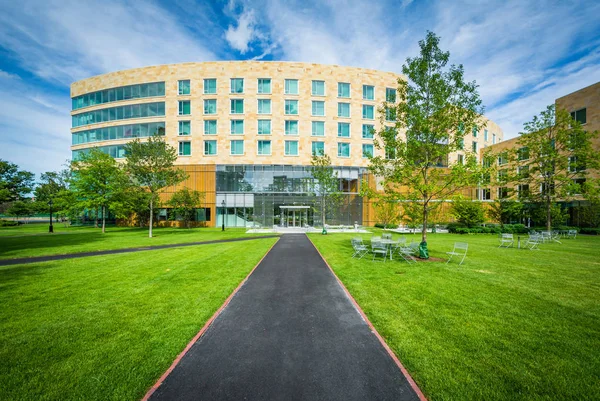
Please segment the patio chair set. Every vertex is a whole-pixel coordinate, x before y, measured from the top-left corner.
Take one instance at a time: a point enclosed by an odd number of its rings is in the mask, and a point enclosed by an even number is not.
[[[521,239],[519,235],[518,240],[518,248],[522,247],[530,250],[537,249],[539,245],[548,242],[562,243],[559,238],[564,238],[575,239],[577,235],[577,230],[555,231],[542,231],[540,232],[532,230],[528,235],[527,239],[521,246]],[[500,237],[500,243],[499,248],[503,247],[506,248],[514,246],[514,236],[510,233],[503,233]]]

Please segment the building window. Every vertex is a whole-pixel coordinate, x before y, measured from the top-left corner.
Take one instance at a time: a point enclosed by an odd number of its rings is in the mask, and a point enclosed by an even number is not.
[[[258,99],[258,114],[271,114],[271,100],[269,99]]]
[[[529,166],[519,166],[518,169],[518,175],[519,179],[525,179],[529,178],[530,174],[529,173]]]
[[[207,135],[216,135],[217,133],[217,120],[205,120],[204,123],[204,134]]]
[[[288,156],[298,156],[298,141],[285,141],[285,155]]]
[[[337,153],[338,157],[346,157],[344,158],[350,157],[350,143],[345,143],[341,142],[337,144]]]
[[[369,124],[363,124],[362,127],[362,138],[365,139],[373,139],[374,135],[374,126]]]
[[[498,198],[500,199],[504,199],[508,198],[509,192],[507,187],[502,187],[498,188]]]
[[[288,115],[298,115],[298,101],[296,100],[285,100],[285,114]]]
[[[244,134],[244,120],[231,120],[231,134],[234,135],[239,135]]]
[[[215,99],[207,99],[209,100],[204,100],[204,114],[209,115],[217,114],[217,100]]]
[[[189,135],[190,135],[191,129],[191,122],[189,121],[179,121],[178,124],[179,128],[178,131],[178,135],[182,136]]]
[[[258,120],[258,127],[257,132],[258,130],[258,135],[270,135],[271,133],[271,120]]]
[[[338,137],[342,137],[349,138],[350,136],[350,124],[348,123],[338,123]]]
[[[521,184],[523,185],[518,185],[518,194],[519,198],[525,198],[529,196],[530,195],[529,186],[528,184]]]
[[[324,151],[324,142],[318,141],[313,141],[312,144],[312,155],[315,156],[322,156],[325,154]]]
[[[374,100],[374,86],[368,85],[363,85],[363,99],[366,100]]]
[[[244,112],[244,100],[242,99],[232,99],[230,100],[231,106],[231,114],[243,114]]]
[[[190,93],[190,80],[181,80],[179,81],[178,82],[178,94],[181,95],[189,95]]]
[[[217,141],[215,140],[205,140],[204,143],[204,155],[210,156],[211,155],[216,155],[217,153]]]
[[[472,136],[476,138],[478,133],[478,131],[477,127],[473,127],[472,130]]]
[[[459,138],[458,141],[458,149],[460,150],[464,150],[464,138]]]
[[[492,134],[492,144],[496,144],[496,134]]]
[[[491,200],[491,191],[489,188],[485,188],[480,190],[480,200]]]
[[[243,155],[244,153],[244,141],[242,140],[231,140],[230,143],[230,154],[233,155]]]
[[[294,95],[298,95],[298,80],[296,79],[285,79],[284,88],[284,92],[285,94]]]
[[[586,170],[586,166],[585,163],[581,162],[578,161],[576,156],[570,156],[569,159],[569,172],[581,172]]]
[[[338,83],[338,97],[343,98],[350,98],[350,84],[348,83]]]
[[[508,153],[506,152],[502,152],[498,157],[498,165],[504,165],[508,163]]]
[[[313,121],[312,124],[312,136],[324,136],[325,134],[325,123],[322,121]]]
[[[260,155],[271,155],[271,141],[269,140],[259,140],[257,143],[257,154]]]
[[[230,92],[233,93],[239,94],[244,92],[244,79],[242,78],[231,78],[230,83]]]
[[[285,125],[284,134],[287,135],[298,135],[298,121],[296,120],[287,120],[285,121]]]
[[[457,164],[461,164],[460,165],[464,164],[464,156],[462,154],[458,154],[457,157]]]
[[[475,142],[472,142],[472,150],[475,154],[478,150],[478,146],[477,142],[473,141]]]
[[[584,109],[577,110],[570,113],[572,118],[582,124],[586,124],[587,120],[586,112],[586,108],[582,108]]]
[[[386,121],[388,121],[392,122],[396,120],[396,109],[392,107],[388,107],[385,109],[386,115]]]
[[[258,81],[258,94],[271,94],[271,79],[269,78],[259,78]]]
[[[362,105],[362,118],[364,119],[368,119],[373,120],[374,118],[374,106],[370,105]]]
[[[217,92],[217,80],[215,79],[204,79],[204,94],[216,94]]]
[[[349,118],[350,116],[350,103],[338,103],[338,117],[342,117]]]
[[[396,93],[397,93],[396,89],[390,88],[386,88],[386,102],[388,102],[392,103],[396,102]]]
[[[190,156],[191,154],[191,142],[187,141],[183,142],[179,142],[179,156]]]
[[[500,182],[504,183],[507,181],[508,177],[508,171],[505,169],[499,169],[497,175],[499,183]]]
[[[373,144],[362,144],[362,157],[364,158],[368,158],[373,157],[374,153],[374,148]]]
[[[486,129],[484,129],[484,141],[488,141],[488,130]]]
[[[523,160],[527,160],[530,158],[529,151],[528,147],[522,147],[518,149],[518,160],[522,161]]]
[[[312,115],[315,116],[325,116],[325,102],[323,101],[312,101]]]
[[[395,159],[396,157],[396,149],[393,147],[386,147],[385,150],[385,158],[389,160]]]
[[[117,101],[134,99],[161,96],[165,96],[165,82],[156,82],[154,83],[149,83],[132,85],[108,89],[103,90],[86,94],[72,98],[72,109],[74,110],[86,107]]]
[[[312,83],[312,92],[311,92],[313,96],[325,96],[325,82],[323,81],[317,80],[313,80]]]
[[[190,101],[179,101],[179,115],[190,115],[191,113],[191,106]]]

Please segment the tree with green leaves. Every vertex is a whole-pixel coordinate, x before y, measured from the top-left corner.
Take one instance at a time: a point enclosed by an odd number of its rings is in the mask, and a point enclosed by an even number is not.
[[[121,167],[113,157],[93,147],[90,151],[83,154],[76,160],[72,162],[71,167],[73,172],[71,180],[71,188],[77,195],[78,204],[83,208],[98,210],[101,215],[102,223],[101,227],[103,233],[105,233],[106,221],[106,216],[109,210],[113,210],[115,205],[114,202],[126,188],[128,184],[128,179]]]
[[[21,218],[27,218],[31,216],[35,213],[35,208],[32,201],[28,199],[18,200],[11,203],[7,210],[7,214],[16,217],[18,221]]]
[[[391,201],[383,198],[376,200],[373,204],[374,210],[377,221],[383,224],[386,229],[388,224],[393,225],[397,225],[399,220],[400,220],[401,210],[399,203],[396,201]]]
[[[173,212],[172,219],[176,219],[178,218],[182,219],[186,228],[190,228],[190,222],[195,219],[196,210],[204,199],[204,193],[195,190],[191,190],[186,187],[184,187],[173,194],[167,203],[167,205],[171,207]]]
[[[22,200],[33,191],[35,175],[29,171],[19,170],[19,166],[13,163],[0,159],[0,203]]]
[[[469,228],[474,227],[484,222],[485,218],[484,211],[480,202],[469,200],[459,196],[454,199],[451,210],[451,214],[456,218],[457,222]]]
[[[126,159],[126,169],[135,185],[142,187],[150,194],[149,199],[149,237],[152,238],[153,219],[154,207],[158,199],[159,192],[163,189],[169,186],[173,186],[183,181],[188,175],[182,170],[174,167],[174,163],[177,158],[177,152],[175,148],[166,143],[162,137],[156,135],[143,142],[138,139],[132,141],[125,145]]]
[[[69,181],[71,178],[71,173],[70,168],[55,172],[54,171],[42,173],[40,179],[35,188],[34,192],[35,202],[35,206],[38,212],[43,213],[49,213],[49,203],[52,199],[53,205],[54,203],[53,211],[57,210],[56,208],[59,202],[59,197],[62,197],[69,188]]]
[[[501,227],[505,224],[509,224],[513,221],[518,221],[523,213],[523,203],[508,199],[509,198],[504,198],[500,199],[497,199],[493,202],[489,204],[489,207],[486,212],[487,216],[492,220],[500,223]]]
[[[590,170],[599,168],[598,153],[592,148],[592,140],[598,133],[585,131],[579,122],[573,119],[567,111],[560,109],[556,109],[554,105],[550,105],[530,122],[526,123],[514,150],[514,159],[516,159],[517,171],[515,183],[520,190],[522,199],[541,204],[545,214],[545,224],[547,230],[551,231],[553,220],[553,209],[558,201],[564,201],[576,198],[586,198],[597,192],[597,184],[589,175]]]
[[[385,194],[401,201],[417,203],[421,210],[423,227],[420,257],[427,257],[427,225],[431,212],[445,200],[464,188],[475,184],[482,173],[475,155],[468,151],[462,163],[448,164],[449,154],[463,149],[464,138],[473,128],[480,129],[483,125],[483,108],[475,82],[466,82],[462,65],[448,65],[449,53],[439,49],[440,38],[428,31],[426,38],[419,42],[420,56],[408,59],[401,69],[408,80],[398,79],[397,99],[391,95],[380,109],[382,129],[377,133],[375,146],[386,151],[384,156],[371,157],[369,170],[380,180]],[[367,191],[372,196],[377,196],[376,191]]]
[[[312,170],[312,177],[314,181],[314,188],[316,195],[319,199],[321,215],[321,222],[324,229],[325,226],[327,213],[332,214],[338,207],[342,199],[342,193],[340,187],[339,179],[332,165],[330,156],[324,154],[319,155],[313,155],[311,160]]]

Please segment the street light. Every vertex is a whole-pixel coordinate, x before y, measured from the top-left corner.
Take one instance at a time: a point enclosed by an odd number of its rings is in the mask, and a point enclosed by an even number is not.
[[[226,230],[225,229],[225,200],[222,200],[222,231]]]
[[[52,208],[53,204],[53,202],[51,199],[48,203],[48,204],[50,208],[50,218],[49,233],[53,233],[52,213],[53,212]]]

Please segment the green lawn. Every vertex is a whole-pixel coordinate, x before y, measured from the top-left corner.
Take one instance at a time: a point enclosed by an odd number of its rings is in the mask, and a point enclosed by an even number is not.
[[[109,227],[104,235],[99,229],[91,227],[65,227],[61,225],[56,225],[54,234],[48,234],[48,224],[29,224],[16,227],[6,227],[0,228],[0,259],[6,259],[37,256],[62,254],[135,247],[203,241],[244,237],[247,229],[241,228],[227,228],[224,232],[219,228],[197,228],[193,229],[177,228],[153,228],[153,238],[148,238],[148,228]],[[262,234],[251,234],[254,236]]]
[[[0,268],[0,400],[139,400],[169,366],[177,355],[276,241],[272,238],[233,243],[215,244],[183,248],[5,267]],[[199,240],[188,235],[188,240]]]
[[[350,233],[325,236],[315,235],[310,236],[328,262],[430,400],[600,400],[600,238],[579,236],[576,240],[564,240],[562,244],[544,244],[539,251],[520,249],[498,249],[498,238],[491,235],[474,235],[462,236],[446,234],[431,235],[428,241],[432,257],[445,257],[455,241],[469,242],[469,253],[463,265],[428,262],[409,265],[405,261],[372,262],[368,256],[361,260],[351,259]],[[409,236],[409,240],[420,240],[418,236]]]

